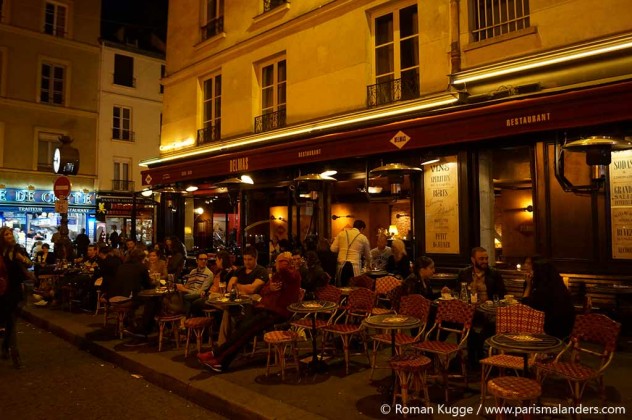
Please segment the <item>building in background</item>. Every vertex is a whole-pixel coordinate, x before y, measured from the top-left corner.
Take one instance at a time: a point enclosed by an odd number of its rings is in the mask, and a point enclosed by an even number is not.
[[[69,198],[69,226],[71,240],[84,227],[90,235],[94,235],[95,189],[98,156],[96,135],[97,131],[99,72],[99,56],[100,0],[71,1],[67,0],[5,0],[0,2],[0,162],[0,216],[2,224],[13,227],[21,244],[30,250],[35,240],[50,242],[61,217],[54,210],[53,182],[56,178],[52,168],[53,152],[60,136],[68,136],[75,141],[71,145],[80,151],[79,174],[70,177],[72,182],[72,192]]]
[[[182,0],[169,14],[167,61],[160,155],[144,161],[143,184],[164,191],[159,213],[165,234],[190,235],[205,241],[218,230],[229,232],[232,220],[240,241],[266,249],[269,241],[288,239],[296,244],[334,236],[355,219],[365,220],[372,245],[379,231],[405,240],[413,255],[430,255],[440,267],[456,267],[467,263],[472,246],[485,245],[498,263],[511,266],[536,253],[551,258],[566,272],[624,273],[632,257],[632,201],[628,192],[630,152],[611,152],[610,137],[618,139],[617,145],[629,147],[631,117],[625,105],[632,100],[632,11],[626,0],[516,0],[286,1],[252,0],[236,2]],[[593,137],[587,146],[561,151],[563,145],[577,139]],[[180,194],[190,182],[200,188],[191,196]],[[334,169],[337,182],[315,175]],[[240,176],[249,174],[255,184],[244,183]]]
[[[154,41],[145,43],[139,40],[140,33],[126,33],[123,26],[117,33],[119,39],[115,41],[103,40],[101,50],[101,69],[100,78],[98,152],[99,156],[98,171],[98,229],[109,232],[112,225],[116,225],[123,235],[130,237],[134,228],[137,240],[148,243],[154,241],[153,228],[154,207],[152,199],[139,195],[142,186],[139,162],[156,154],[160,144],[160,135],[163,87],[160,82],[165,70],[164,44],[152,34],[147,35]],[[135,226],[131,223],[134,212],[136,221]]]

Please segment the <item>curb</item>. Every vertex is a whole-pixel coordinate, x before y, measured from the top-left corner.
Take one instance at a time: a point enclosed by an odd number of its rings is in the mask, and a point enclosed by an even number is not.
[[[324,418],[318,415],[270,398],[221,378],[221,375],[213,376],[213,380],[219,384],[213,389],[220,389],[224,392],[210,392],[166,373],[161,372],[91,340],[80,334],[67,329],[45,317],[46,313],[42,312],[42,316],[26,305],[21,312],[21,317],[34,325],[52,333],[82,350],[86,351],[97,357],[128,371],[138,374],[152,384],[174,393],[206,409],[232,419],[242,419],[311,418]]]

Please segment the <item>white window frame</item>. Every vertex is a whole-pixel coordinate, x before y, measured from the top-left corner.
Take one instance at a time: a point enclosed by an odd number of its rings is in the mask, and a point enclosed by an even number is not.
[[[59,136],[68,135],[67,131],[51,128],[36,128],[34,136],[35,136],[34,159],[33,170],[44,172],[53,172],[52,161],[54,149],[62,144],[59,141]],[[40,142],[48,142],[47,149],[48,155],[47,159],[48,163],[40,162]]]
[[[38,61],[38,70],[37,93],[36,102],[49,105],[60,106],[69,106],[69,96],[70,74],[70,66],[68,62],[53,59],[43,58]],[[56,67],[62,67],[64,70],[64,74],[62,90],[62,103],[56,103],[51,100],[42,102],[41,97],[43,86],[43,66],[45,65],[51,66],[52,70]],[[54,97],[49,94],[49,98],[53,98]]]
[[[112,109],[112,139],[115,140],[130,142],[134,142],[133,121],[133,108],[126,106],[114,105]],[[119,130],[119,137],[115,137],[114,130]],[[115,115],[117,110],[119,111],[118,123]],[[128,116],[126,119],[124,115],[127,110]],[[127,138],[123,135],[127,132]],[[127,128],[124,123],[127,121]]]
[[[259,83],[261,99],[261,114],[264,115],[268,113],[276,112],[283,109],[287,109],[287,58],[283,55],[267,61],[263,62],[259,65],[259,71],[258,73],[260,78]],[[264,85],[264,71],[271,67],[272,69],[272,85]],[[270,90],[272,94],[272,105],[266,106],[265,102],[265,90]],[[285,79],[279,81],[279,64],[283,62],[284,63],[285,69]],[[279,97],[279,93],[281,86],[284,90],[284,97],[282,103]]]
[[[470,30],[472,42],[479,42],[494,39],[504,35],[516,32],[530,27],[530,0],[471,0],[469,4],[470,8],[471,32]]]
[[[221,111],[222,89],[223,91],[222,83],[223,79],[221,73],[217,73],[207,77],[201,81],[202,96],[201,113],[201,127],[206,128],[211,126],[215,127],[219,124],[221,128]],[[207,98],[207,91],[206,87],[207,83],[211,83],[212,87],[211,92],[211,96]],[[211,115],[210,119],[206,119],[207,109],[210,105],[211,111]],[[217,92],[218,77],[219,79],[220,93]]]
[[[44,33],[59,37],[68,37],[69,33],[69,5],[64,3],[47,0],[44,3],[44,16],[42,29]],[[50,4],[54,9],[53,15],[52,32],[46,32],[48,12],[47,9]],[[63,15],[63,20],[60,24],[60,20]]]
[[[384,82],[392,81],[402,79],[402,74],[413,69],[417,69],[417,75],[416,84],[420,87],[421,68],[419,36],[420,32],[419,11],[419,5],[415,2],[402,3],[402,4],[375,12],[372,16],[373,54],[374,83],[378,84]],[[413,6],[417,6],[417,33],[402,37],[401,32],[400,11]],[[377,20],[389,15],[392,15],[392,39],[390,42],[377,45]],[[417,60],[416,64],[402,69],[402,43],[411,40],[416,40],[417,54]],[[387,48],[392,45],[392,71],[386,73],[378,74],[378,62],[377,55],[379,49]]]
[[[126,191],[130,190],[129,186],[130,186],[129,182],[133,181],[132,176],[132,158],[117,157],[113,157],[113,167],[112,165],[113,174],[112,181],[124,182],[128,187],[127,189],[119,188],[118,191]],[[126,172],[121,170],[126,166]]]

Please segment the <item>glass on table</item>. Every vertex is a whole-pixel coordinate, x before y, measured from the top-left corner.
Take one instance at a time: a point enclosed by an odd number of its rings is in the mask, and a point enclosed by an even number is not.
[[[226,293],[226,286],[227,288],[226,282],[219,282],[219,293],[223,295]]]
[[[500,301],[499,298],[500,297],[496,294],[494,294],[493,297],[493,301],[495,306],[498,306]]]

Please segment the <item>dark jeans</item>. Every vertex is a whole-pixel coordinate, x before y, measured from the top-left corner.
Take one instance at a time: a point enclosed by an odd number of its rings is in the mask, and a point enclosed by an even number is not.
[[[338,276],[338,282],[337,287],[347,287],[351,278],[354,277],[353,265],[347,261],[342,266],[339,271]]]
[[[239,353],[244,346],[254,337],[261,332],[285,320],[282,316],[262,308],[256,308],[252,314],[241,319],[226,342],[220,346],[215,354],[216,359],[220,362],[223,368],[226,369]]]
[[[4,336],[2,344],[2,352],[6,354],[11,347],[13,352],[17,352],[17,320],[19,308],[18,310],[17,308],[13,310],[6,314],[4,326],[5,328]]]

